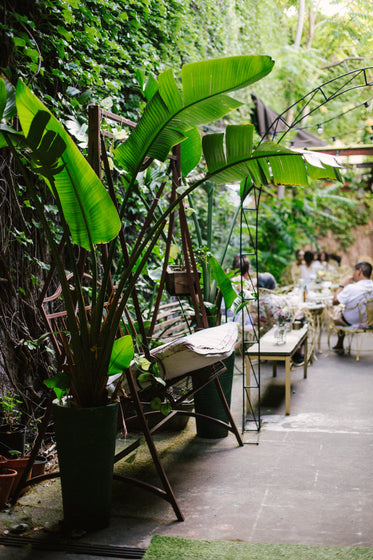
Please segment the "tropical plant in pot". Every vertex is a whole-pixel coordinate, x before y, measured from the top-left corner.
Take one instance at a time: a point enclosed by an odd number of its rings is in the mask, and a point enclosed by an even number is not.
[[[6,457],[11,457],[17,454],[23,455],[25,450],[25,426],[21,424],[22,414],[21,408],[22,402],[18,394],[10,390],[6,390],[0,398],[0,454]]]
[[[69,504],[63,495],[67,479],[87,488],[87,472],[75,457],[65,464],[60,460],[65,522],[87,527],[107,525],[110,511],[110,497],[105,507],[97,507],[92,501],[107,480],[111,496],[110,480],[112,475],[117,409],[114,392],[107,390],[111,376],[121,374],[129,365],[134,355],[131,336],[119,336],[123,313],[150,254],[162,233],[167,220],[182,199],[202,184],[206,178],[219,183],[242,180],[242,197],[253,183],[274,182],[307,184],[307,173],[311,168],[324,176],[335,176],[334,167],[320,165],[320,159],[314,157],[318,167],[307,162],[304,155],[266,142],[253,151],[253,125],[228,127],[225,135],[208,135],[203,138],[203,153],[209,169],[204,178],[190,185],[172,201],[147,229],[145,234],[129,254],[114,291],[110,291],[110,278],[122,223],[126,221],[126,211],[130,194],[136,190],[138,174],[148,159],[166,160],[172,147],[181,143],[182,172],[185,176],[198,162],[201,156],[201,137],[197,126],[218,119],[242,104],[227,94],[259,80],[271,71],[274,62],[267,56],[244,56],[211,60],[185,65],[182,70],[182,92],[169,70],[144,85],[144,93],[148,99],[144,112],[137,126],[126,140],[114,151],[115,163],[126,175],[126,191],[119,211],[100,181],[62,126],[21,81],[17,85],[13,104],[14,91],[5,80],[0,80],[0,115],[10,116],[16,112],[23,132],[15,131],[5,124],[1,125],[0,147],[7,146],[20,166],[27,194],[38,213],[51,253],[62,291],[62,296],[68,328],[61,334],[67,361],[48,384],[53,387],[60,400],[65,399],[65,406],[54,406],[57,446],[60,435],[59,426],[69,427],[66,440],[75,443],[75,451],[85,449],[87,470],[93,473],[93,482],[82,499],[81,491]],[[64,238],[68,267],[62,259],[58,238],[44,210],[51,194],[54,198]],[[89,312],[76,258],[76,245],[89,252],[85,262],[92,279]],[[96,456],[109,457],[109,475],[94,469]],[[89,444],[97,447],[101,435],[107,446],[98,453],[90,453],[85,447]],[[100,259],[97,244],[108,244],[105,260]],[[103,417],[107,411],[113,436],[108,444],[110,428],[104,428]],[[48,187],[46,192],[34,178],[35,174],[44,179]],[[82,432],[77,428],[82,414],[87,417],[82,422]],[[86,507],[84,515],[78,511],[84,501]],[[99,508],[104,515],[100,519],[95,518]],[[72,278],[67,281],[67,270]],[[65,414],[73,415],[66,421]]]

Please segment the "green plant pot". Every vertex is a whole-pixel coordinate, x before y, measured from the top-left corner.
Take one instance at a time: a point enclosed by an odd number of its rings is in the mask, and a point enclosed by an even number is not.
[[[70,408],[53,404],[53,415],[60,472],[65,527],[92,531],[109,526],[111,510],[113,470],[117,429],[118,404],[114,403],[106,406],[90,408]]]
[[[195,408],[195,412],[210,416],[225,422],[229,422],[227,416],[221,401],[216,387],[214,381],[212,381],[194,395]],[[213,439],[227,437],[228,433],[228,429],[204,418],[196,417],[196,421],[197,435],[200,437]],[[232,390],[233,376],[235,355],[234,352],[230,356],[223,361],[227,368],[227,370],[219,376],[219,378],[224,394],[228,404],[230,407]],[[209,376],[209,368],[200,369],[198,376],[200,381]]]

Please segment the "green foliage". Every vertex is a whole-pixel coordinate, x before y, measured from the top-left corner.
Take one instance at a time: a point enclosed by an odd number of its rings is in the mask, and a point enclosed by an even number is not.
[[[351,171],[345,178],[344,184],[332,183],[325,185],[313,185],[313,189],[295,188],[286,188],[284,198],[278,198],[276,189],[266,189],[261,199],[258,238],[258,265],[260,271],[270,271],[279,282],[288,264],[294,260],[296,249],[306,245],[314,245],[317,250],[321,250],[319,240],[324,237],[326,231],[331,231],[334,237],[339,243],[342,250],[346,250],[355,239],[351,226],[356,227],[367,223],[371,215],[373,202],[371,197],[359,178]]]
[[[94,244],[110,242],[118,233],[120,223],[115,205],[99,181],[61,125],[20,80],[16,92],[16,106],[23,134],[12,132],[7,125],[1,124],[1,131],[8,146],[21,168],[28,193],[39,214],[55,264],[61,286],[68,331],[60,333],[67,356],[67,364],[62,373],[69,372],[69,388],[76,406],[96,406],[107,402],[106,384],[109,376],[120,372],[127,368],[133,355],[132,339],[125,337],[116,339],[123,312],[152,250],[162,233],[167,218],[173,211],[181,199],[198,186],[194,184],[176,200],[172,201],[161,215],[145,228],[142,238],[130,254],[109,305],[105,306],[106,293],[116,246],[114,238],[103,263],[101,280],[98,286],[98,263]],[[126,221],[127,195],[134,191],[138,173],[148,155],[164,161],[173,145],[182,141],[186,132],[201,122],[206,122],[237,106],[237,102],[224,94],[254,82],[270,72],[273,63],[268,57],[251,56],[247,57],[233,57],[188,65],[183,68],[184,91],[179,92],[171,73],[167,71],[160,76],[157,89],[148,103],[142,119],[131,135],[117,152],[117,160],[131,175],[119,216]],[[32,179],[31,170],[46,179],[55,199],[64,233],[72,282],[73,296],[54,233],[45,217],[43,203],[45,196]],[[92,250],[87,262],[92,277],[90,314],[87,313],[85,295],[73,248],[73,242]],[[59,374],[53,385],[60,397],[67,389],[65,380]],[[6,87],[0,90],[1,108],[6,108]]]
[[[0,399],[0,407],[1,415],[2,419],[10,430],[13,430],[19,423],[21,419],[22,415],[20,405],[22,405],[22,401],[20,399],[20,395],[12,391],[6,391]]]
[[[36,0],[32,2],[5,0],[2,7],[0,68],[9,79],[1,83],[8,93],[4,116],[8,120],[15,112],[10,83],[15,84],[20,76],[33,88],[39,98],[64,122],[82,148],[86,148],[87,106],[92,102],[137,121],[148,100],[155,111],[147,110],[151,117],[161,108],[162,122],[157,130],[149,119],[123,150],[126,170],[115,169],[122,178],[117,197],[126,199],[126,225],[131,241],[141,225],[159,178],[150,177],[149,172],[135,175],[145,154],[165,159],[171,146],[181,141],[183,175],[190,173],[202,157],[197,123],[206,122],[206,107],[198,107],[198,118],[187,113],[188,97],[174,95],[180,83],[179,78],[173,79],[170,71],[163,73],[159,83],[152,77],[170,67],[227,54],[236,55],[257,52],[268,54],[276,61],[275,72],[239,96],[241,101],[249,98],[251,90],[277,111],[282,112],[288,104],[322,82],[352,68],[364,65],[365,57],[370,55],[369,0],[351,0],[346,17],[342,13],[329,20],[318,12],[313,36],[306,20],[301,48],[292,47],[296,17],[290,17],[286,10],[293,3],[283,0],[254,0],[183,2],[176,0],[136,0],[108,2],[104,0]],[[278,276],[298,244],[315,240],[327,229],[332,228],[344,248],[351,240],[345,208],[354,212],[356,223],[362,223],[370,211],[370,202],[366,196],[354,204],[358,189],[347,192],[328,191],[325,206],[322,196],[315,196],[315,191],[289,188],[284,201],[275,201],[272,188],[268,185],[261,209],[260,232],[260,263]],[[205,154],[212,180],[220,182],[235,180],[246,170],[256,183],[282,182],[284,168],[276,166],[273,156],[285,156],[287,181],[304,184],[305,170],[300,158],[273,145],[258,150],[258,160],[247,161],[245,151],[251,155],[252,136],[241,129],[230,128],[226,136],[216,135],[205,140]],[[371,130],[367,110],[362,107],[349,114],[350,106],[366,99],[366,91],[357,90],[323,106],[322,110],[308,116],[302,123],[313,133],[322,117],[325,139],[330,140],[333,136],[370,141]],[[204,238],[198,245],[208,246],[216,256],[224,258],[226,232],[230,227],[230,214],[225,212],[224,189],[219,187],[214,194],[214,228],[210,227],[206,203],[195,205]],[[63,162],[57,155],[55,142],[57,138],[67,142],[61,131],[49,130],[50,120],[41,129],[56,133],[54,140],[49,136],[49,156],[55,163],[53,179]],[[250,104],[240,106],[230,121],[248,125]],[[19,245],[32,247],[33,237],[17,228],[10,233]],[[221,116],[220,122],[205,126],[204,131],[220,132],[227,122],[222,111],[214,117]],[[43,171],[37,140],[30,138],[37,160],[33,161],[34,168]],[[218,99],[221,107],[236,108],[240,102],[226,97]],[[57,241],[61,235],[61,221],[48,222]],[[114,279],[119,280],[124,263],[119,257],[113,269]],[[27,209],[27,217],[32,216],[32,206],[24,190],[21,199]],[[137,254],[136,263],[141,263],[146,253],[145,248]],[[47,201],[50,218],[58,210]],[[29,229],[40,225],[32,218],[27,221]],[[340,65],[342,59],[350,55],[357,58]],[[156,141],[147,132],[161,132]],[[88,238],[84,241],[77,235],[84,246],[92,245]],[[149,285],[140,277],[148,294]],[[40,114],[34,124],[40,125]],[[159,261],[160,254],[151,257]],[[305,169],[311,175],[311,166]]]

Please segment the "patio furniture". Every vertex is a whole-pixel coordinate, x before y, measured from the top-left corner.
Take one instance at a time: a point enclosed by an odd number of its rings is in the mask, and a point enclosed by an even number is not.
[[[358,324],[346,326],[337,325],[334,321],[334,314],[335,308],[329,307],[327,311],[328,319],[328,352],[331,353],[330,339],[332,334],[338,334],[341,330],[346,336],[347,344],[346,348],[349,355],[351,354],[352,341],[355,337],[356,343],[356,360],[359,361],[362,348],[363,339],[364,335],[373,335],[373,294],[368,291],[366,301],[358,303],[357,307],[359,312],[360,319]]]
[[[290,375],[292,362],[291,358],[300,347],[304,344],[304,355],[307,356],[307,346],[308,326],[306,325],[298,330],[293,330],[287,333],[286,341],[283,345],[276,344],[276,327],[274,327],[263,336],[258,343],[253,344],[246,352],[245,362],[246,384],[250,387],[250,381],[251,369],[250,358],[257,357],[261,360],[268,360],[273,362],[273,376],[276,377],[277,373],[277,361],[283,361],[285,365],[285,411],[286,415],[290,415],[290,396],[291,392],[290,381]],[[307,360],[305,359],[303,364],[304,378],[307,378]]]

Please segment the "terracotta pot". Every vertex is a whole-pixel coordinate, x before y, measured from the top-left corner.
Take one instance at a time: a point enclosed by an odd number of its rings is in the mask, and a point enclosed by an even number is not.
[[[32,468],[31,475],[32,479],[34,477],[43,475],[45,473],[45,469],[47,461],[48,460],[44,457],[38,456],[36,458]]]
[[[17,471],[13,469],[3,467],[1,470],[0,475],[0,510],[3,509],[8,501],[11,492],[14,485],[14,482],[17,476]]]
[[[10,458],[7,461],[7,468],[13,469],[17,471],[17,476],[14,482],[13,486],[11,490],[10,497],[14,495],[20,480],[28,462],[30,456],[24,456],[26,457]],[[21,496],[27,491],[29,487],[24,487],[20,493]],[[27,479],[28,481],[31,477],[31,470],[28,476]]]

